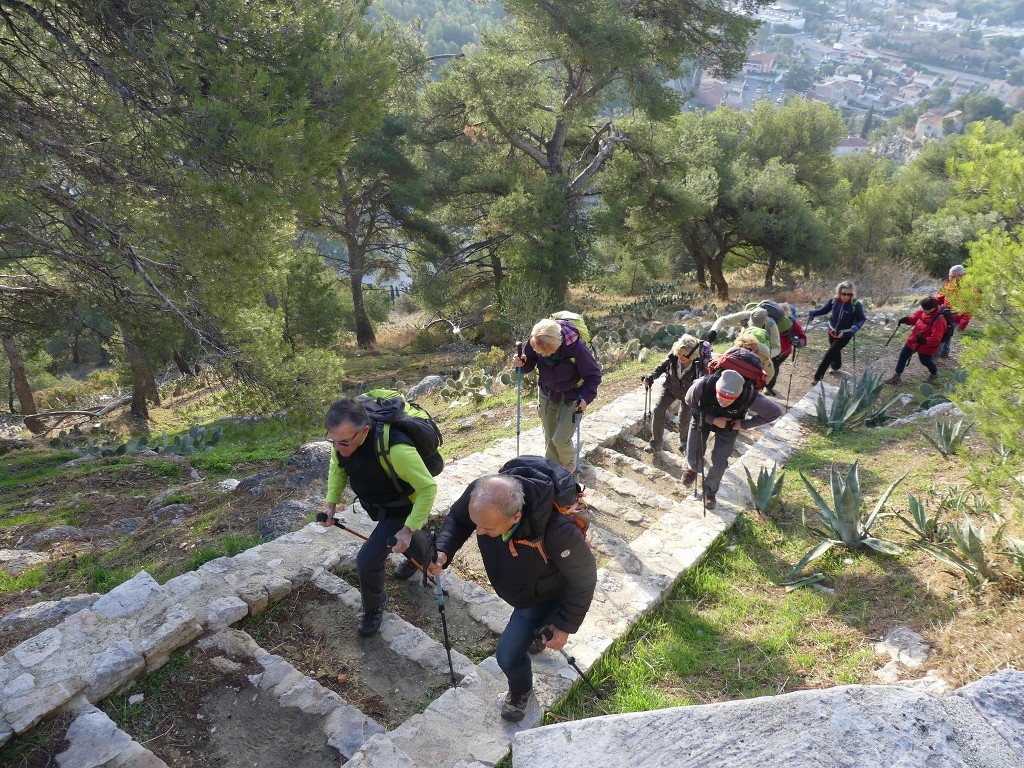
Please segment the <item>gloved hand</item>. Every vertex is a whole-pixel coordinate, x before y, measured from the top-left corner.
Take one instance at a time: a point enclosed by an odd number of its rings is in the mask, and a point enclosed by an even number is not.
[[[910,325],[910,320],[909,316],[902,316],[897,322],[897,326],[904,325]]]
[[[718,332],[713,329],[707,333],[706,341],[713,344],[716,340],[718,336]]]
[[[920,346],[926,345],[927,337],[923,334],[918,334],[916,337],[917,344]]]
[[[806,343],[803,339],[799,338],[795,338],[792,345],[796,348],[801,348],[805,347]]]
[[[653,383],[654,379],[652,376],[649,375],[641,377],[642,384],[644,384],[645,388],[650,389]]]

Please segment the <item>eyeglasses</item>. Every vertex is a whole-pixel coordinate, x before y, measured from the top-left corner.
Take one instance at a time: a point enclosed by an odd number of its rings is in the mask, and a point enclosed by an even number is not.
[[[325,436],[329,442],[338,447],[345,448],[351,447],[358,437],[366,427],[361,427],[350,437],[345,440],[336,440],[331,438],[329,434]]]
[[[852,297],[854,293],[850,292],[842,292],[841,291],[840,296]]]

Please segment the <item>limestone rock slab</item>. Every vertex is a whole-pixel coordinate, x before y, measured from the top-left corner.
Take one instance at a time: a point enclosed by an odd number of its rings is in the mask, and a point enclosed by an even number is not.
[[[1003,753],[965,748],[971,736],[959,731],[947,717],[940,702],[921,692],[902,688],[849,686],[819,691],[802,691],[782,696],[595,718],[540,728],[516,734],[513,743],[513,768],[561,768],[566,765],[607,765],[612,754],[617,768],[658,768],[758,766],[786,766],[790,768],[862,768],[866,766],[909,768],[1009,768]]]
[[[960,699],[970,703],[1015,750],[1020,756],[1022,765],[1024,765],[1024,671],[1006,669],[985,677],[978,681],[964,686],[946,698],[951,699]]]

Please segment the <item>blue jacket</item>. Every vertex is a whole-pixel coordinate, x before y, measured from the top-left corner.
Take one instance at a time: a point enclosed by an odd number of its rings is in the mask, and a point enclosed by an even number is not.
[[[857,300],[842,302],[832,298],[821,307],[807,312],[810,319],[830,312],[829,327],[830,336],[837,337],[855,334],[867,320],[862,304]]]

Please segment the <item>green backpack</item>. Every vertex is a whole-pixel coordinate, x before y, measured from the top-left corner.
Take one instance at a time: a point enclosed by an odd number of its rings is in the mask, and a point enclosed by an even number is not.
[[[550,315],[550,319],[558,321],[559,320],[567,321],[573,325],[579,333],[585,344],[593,351],[593,347],[591,341],[591,334],[582,315],[565,310],[561,310]]]
[[[441,432],[429,413],[416,403],[407,401],[401,393],[386,389],[375,389],[360,395],[356,398],[365,408],[373,424],[374,444],[381,464],[390,476],[397,490],[401,490],[396,472],[390,460],[390,430],[395,427],[410,439],[431,475],[436,476],[443,470],[444,460],[438,450],[443,441]]]

